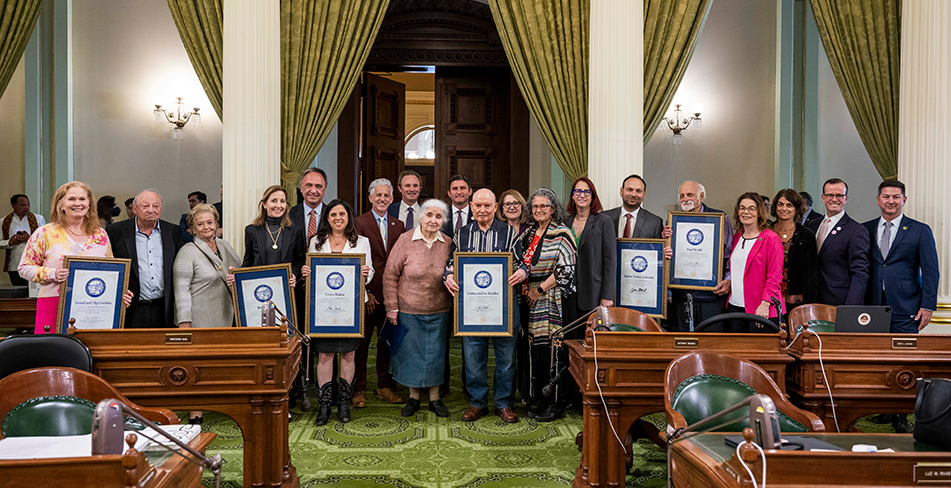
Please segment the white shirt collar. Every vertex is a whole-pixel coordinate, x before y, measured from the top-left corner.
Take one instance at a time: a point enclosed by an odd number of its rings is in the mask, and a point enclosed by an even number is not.
[[[632,215],[632,218],[636,219],[641,208],[642,207],[639,207],[632,212],[628,212],[622,205],[621,210],[621,219],[625,219],[625,215],[629,214]]]
[[[896,229],[900,227],[900,224],[903,218],[903,213],[900,213],[896,218],[890,221],[893,225],[892,229]],[[880,217],[878,225],[881,228],[883,228],[886,221],[884,217]]]
[[[426,240],[421,231],[420,226],[416,226],[411,240],[415,241],[416,240],[423,240],[429,244],[433,243],[437,240],[441,242],[445,242],[442,236],[442,232],[437,231],[434,239],[430,241],[431,240]]]
[[[405,213],[409,207],[414,209],[414,213],[418,213],[418,211],[420,207],[420,205],[418,201],[412,205],[408,205],[405,201],[401,200],[400,203],[400,212]]]
[[[319,220],[321,212],[323,205],[323,201],[316,207],[311,207],[305,202],[302,203],[304,210],[304,216],[309,217],[311,211],[316,211],[315,215]]]
[[[846,213],[847,212],[843,211],[831,217],[825,216],[823,217],[831,219],[830,220],[829,227],[830,233],[832,228],[834,228]]]

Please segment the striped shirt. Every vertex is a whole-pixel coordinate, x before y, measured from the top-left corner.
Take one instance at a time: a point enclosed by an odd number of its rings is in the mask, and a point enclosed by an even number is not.
[[[451,244],[449,258],[445,267],[444,278],[452,274],[453,262],[454,252],[513,252],[513,272],[523,268],[528,273],[527,266],[515,259],[513,248],[518,236],[516,230],[511,226],[494,218],[488,230],[483,231],[477,222],[473,221],[461,228],[455,235]]]

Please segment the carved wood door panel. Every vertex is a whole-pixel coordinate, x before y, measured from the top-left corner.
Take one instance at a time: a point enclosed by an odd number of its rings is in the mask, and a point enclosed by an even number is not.
[[[509,167],[510,125],[510,76],[509,69],[436,67],[436,195],[445,199],[451,175],[462,174],[468,177],[473,189],[490,188],[498,195],[510,187]]]
[[[361,166],[365,186],[375,179],[383,177],[396,184],[396,178],[404,167],[405,84],[370,73],[365,73],[363,115],[363,154]],[[365,196],[366,187],[359,190]]]

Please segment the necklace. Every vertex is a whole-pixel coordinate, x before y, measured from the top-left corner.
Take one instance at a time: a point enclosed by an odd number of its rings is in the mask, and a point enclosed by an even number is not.
[[[273,243],[272,248],[272,249],[277,250],[278,248],[278,240],[280,237],[283,227],[279,227],[276,236],[273,234],[269,227],[266,226],[266,228]]]
[[[346,236],[342,236],[341,239],[337,239],[336,236],[332,235],[331,234],[330,239],[331,248],[339,246],[342,247],[345,245],[347,239]]]
[[[76,237],[85,237],[84,233],[82,232],[78,232],[71,229],[71,228],[67,226],[65,227],[64,227],[68,233]]]
[[[776,229],[781,236],[784,240],[788,239],[794,233],[795,229],[795,223],[789,228],[782,228],[777,222]]]

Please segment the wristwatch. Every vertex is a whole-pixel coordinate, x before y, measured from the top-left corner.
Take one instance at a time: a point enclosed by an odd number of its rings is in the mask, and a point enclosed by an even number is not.
[[[542,288],[541,286],[538,286],[536,290],[539,294],[544,294],[545,292]]]

